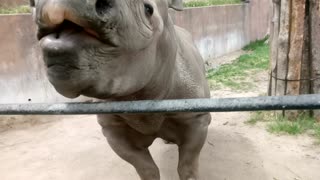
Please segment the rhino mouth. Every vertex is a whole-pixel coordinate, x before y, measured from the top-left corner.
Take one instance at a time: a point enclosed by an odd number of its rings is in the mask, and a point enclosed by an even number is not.
[[[52,83],[57,91],[67,97],[73,98],[79,96],[82,90],[89,86],[87,81],[87,77],[84,75],[89,66],[85,56],[83,56],[84,52],[93,50],[94,48],[98,48],[102,46],[110,48],[116,47],[111,43],[102,41],[99,35],[96,31],[82,27],[69,21],[64,21],[62,24],[53,28],[39,29],[38,33],[38,37],[43,56],[43,58],[46,68],[49,81]],[[93,53],[91,58],[95,58]]]
[[[111,41],[106,38],[101,38],[100,33],[91,29],[80,26],[72,22],[65,20],[61,25],[51,28],[40,28],[38,32],[38,37],[44,58],[45,64],[50,72],[59,73],[63,72],[65,70],[82,70],[79,67],[79,62],[82,58],[81,52],[92,51],[90,52],[95,52],[94,49],[98,48],[105,48],[113,50],[117,50],[117,46]]]
[[[76,41],[80,39],[86,40],[90,39],[91,40],[86,42],[89,42],[96,41],[97,44],[97,42],[112,47],[118,47],[115,43],[111,41],[111,39],[105,36],[101,31],[97,30],[93,30],[93,28],[91,28],[83,27],[70,21],[66,20],[61,23],[61,24],[54,27],[46,28],[39,28],[37,35],[38,41],[42,41],[48,37],[55,38],[58,42],[58,40],[65,41]]]

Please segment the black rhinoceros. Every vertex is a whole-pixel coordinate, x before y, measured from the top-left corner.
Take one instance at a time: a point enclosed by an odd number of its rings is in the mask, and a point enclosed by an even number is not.
[[[35,9],[35,18],[38,28],[38,37],[47,71],[48,78],[51,83],[60,94],[70,98],[74,98],[80,95],[97,98],[103,101],[158,100],[163,99],[206,98],[210,96],[209,89],[205,77],[204,63],[189,33],[185,30],[174,25],[168,13],[169,8],[182,11],[183,5],[182,0],[39,0],[34,3]],[[210,113],[168,113],[166,114],[132,114],[98,115],[98,121],[102,128],[103,133],[113,150],[122,158],[134,166],[142,180],[160,180],[159,170],[152,158],[148,149],[155,139],[159,137],[167,141],[177,144],[179,148],[179,155],[178,172],[181,180],[199,180],[198,167],[199,155],[206,139],[208,126],[211,120]]]

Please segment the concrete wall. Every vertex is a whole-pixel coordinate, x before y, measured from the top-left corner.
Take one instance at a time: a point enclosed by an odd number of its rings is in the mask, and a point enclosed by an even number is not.
[[[29,4],[29,0],[0,0],[0,6],[4,6],[7,7],[19,5],[25,5]]]
[[[40,102],[56,102],[67,101],[69,100],[56,93],[54,89],[48,81],[46,77],[36,37],[36,28],[30,15],[14,15],[12,16],[8,15],[6,16],[0,16],[0,23],[2,26],[0,29],[0,97],[0,103],[17,103]]]
[[[176,24],[188,30],[193,36],[195,42],[201,54],[205,60],[218,57],[240,49],[251,41],[264,38],[268,33],[270,18],[270,0],[252,0],[249,4],[219,6],[215,6],[204,8],[190,8],[182,13],[171,11],[173,19]]]
[[[30,15],[8,15],[6,16],[0,16],[0,22],[1,26],[0,31],[0,103],[18,103],[41,102],[57,102],[70,101],[57,93],[48,81],[46,77],[39,49],[36,38],[36,28]],[[267,34],[269,20],[267,8],[269,0],[251,0],[251,5],[235,5],[188,9],[182,12],[171,12],[174,20],[176,24],[185,28],[192,33],[194,40],[202,55],[205,59],[220,56],[239,49],[249,42],[258,39],[262,38]],[[73,101],[83,101],[82,97]]]

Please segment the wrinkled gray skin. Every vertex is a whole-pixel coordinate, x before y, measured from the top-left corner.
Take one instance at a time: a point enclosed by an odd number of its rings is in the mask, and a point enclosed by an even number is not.
[[[205,77],[203,61],[191,38],[190,34],[181,28],[174,26],[168,14],[168,9],[182,10],[182,0],[37,0],[35,4],[36,11],[35,18],[39,29],[38,36],[47,70],[48,78],[58,92],[66,97],[73,98],[83,95],[106,101],[159,99],[209,98],[209,91]],[[179,157],[178,172],[181,180],[199,180],[198,167],[199,154],[207,137],[207,128],[210,122],[211,118],[209,113],[171,113],[169,114],[136,114],[98,115],[98,121],[102,128],[103,133],[110,145],[117,154],[135,167],[142,180],[160,180],[159,170],[147,149],[157,137],[179,145]]]

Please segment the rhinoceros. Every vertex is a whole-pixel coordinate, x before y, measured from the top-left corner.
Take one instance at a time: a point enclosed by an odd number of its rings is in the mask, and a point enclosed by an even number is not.
[[[189,33],[185,30],[175,25],[169,15],[169,8],[179,11],[183,9],[183,0],[39,0],[35,2],[31,0],[35,10],[34,18],[38,28],[37,34],[45,63],[48,79],[58,93],[69,98],[75,98],[81,95],[98,99],[102,101],[121,101],[146,100],[209,98],[210,93],[205,76],[204,62]],[[130,114],[103,114],[97,115],[98,123],[102,126],[102,131],[112,149],[123,159],[133,165],[142,180],[160,180],[159,170],[148,149],[156,138],[161,138],[166,141],[176,144],[179,148],[178,174],[181,180],[199,180],[199,156],[207,136],[207,132],[211,119],[210,113],[190,113]]]

